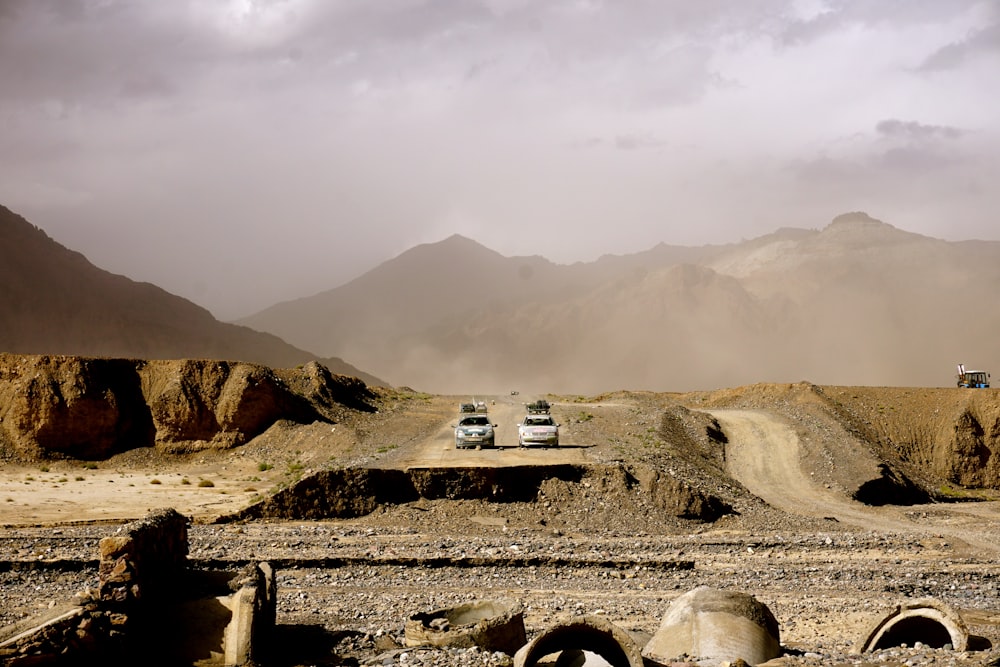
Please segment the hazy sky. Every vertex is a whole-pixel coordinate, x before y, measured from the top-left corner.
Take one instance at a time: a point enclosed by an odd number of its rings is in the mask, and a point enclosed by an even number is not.
[[[551,0],[133,0],[0,0],[0,201],[103,268],[161,286],[230,319],[341,284],[411,247],[461,233],[507,256],[538,254],[562,263],[647,249],[660,242],[685,245],[739,241],[786,227],[822,228],[838,213],[860,210],[902,229],[951,240],[1000,238],[1000,0]]]

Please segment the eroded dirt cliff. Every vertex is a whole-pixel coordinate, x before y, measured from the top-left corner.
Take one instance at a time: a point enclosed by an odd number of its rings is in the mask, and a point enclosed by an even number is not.
[[[335,375],[315,361],[295,369],[274,369],[251,363],[210,360],[155,361],[57,356],[0,354],[0,457],[22,461],[60,456],[88,460],[101,459],[138,447],[154,447],[166,453],[241,446],[281,419],[307,424],[316,421],[337,422],[346,411],[371,411],[372,392],[357,378]]]

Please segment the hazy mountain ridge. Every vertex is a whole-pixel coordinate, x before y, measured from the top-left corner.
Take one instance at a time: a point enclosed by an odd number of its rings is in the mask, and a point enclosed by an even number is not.
[[[690,390],[763,382],[810,381],[829,384],[950,386],[956,362],[991,368],[1000,367],[994,333],[1000,324],[994,292],[1000,281],[1000,242],[951,242],[911,233],[857,212],[841,215],[819,230],[787,228],[741,243],[690,248],[664,245],[633,255],[606,255],[593,262],[559,266],[539,257],[503,257],[461,236],[414,248],[345,285],[304,300],[282,304],[240,321],[323,352],[346,356],[390,381],[436,392],[503,391],[505,387],[542,391],[595,392],[612,389]],[[295,322],[310,322],[306,332]]]
[[[337,373],[440,393],[495,393],[510,390],[591,393],[617,389],[680,391],[766,382],[808,382],[849,385],[950,386],[956,362],[990,370],[1000,367],[995,337],[1000,321],[994,288],[1000,284],[1000,242],[974,241],[951,242],[906,232],[861,213],[844,214],[821,229],[783,228],[764,236],[736,243],[691,248],[661,244],[634,255],[606,255],[594,261],[559,266],[540,255],[509,258],[459,235],[413,248],[340,287],[272,307],[235,324],[218,323],[207,310],[157,287],[103,271],[10,211],[0,207],[0,351],[162,359],[213,358],[256,362],[275,367],[290,367],[317,358]]]
[[[337,358],[325,358],[297,348],[272,334],[216,320],[208,310],[151,284],[136,282],[93,266],[83,255],[64,247],[22,217],[0,205],[0,337],[0,351],[24,354],[55,354],[152,359],[208,358],[255,362],[278,368],[291,367],[317,359],[333,372],[358,377],[370,383],[380,384],[381,380]]]

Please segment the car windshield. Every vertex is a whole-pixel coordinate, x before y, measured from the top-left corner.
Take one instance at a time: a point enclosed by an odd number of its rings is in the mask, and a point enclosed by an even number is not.
[[[484,426],[488,424],[487,418],[483,416],[477,417],[471,417],[463,419],[460,424],[464,426]]]
[[[547,417],[541,418],[526,418],[526,424],[535,426],[552,425],[551,418]]]

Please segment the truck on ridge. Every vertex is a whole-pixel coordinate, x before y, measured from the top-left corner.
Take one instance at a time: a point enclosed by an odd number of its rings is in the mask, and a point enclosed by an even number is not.
[[[957,386],[961,388],[990,388],[990,375],[988,371],[974,370],[966,370],[964,364],[958,364]]]

